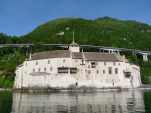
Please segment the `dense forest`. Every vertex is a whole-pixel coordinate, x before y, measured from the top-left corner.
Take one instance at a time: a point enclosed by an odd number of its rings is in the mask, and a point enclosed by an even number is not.
[[[103,18],[98,18],[94,20],[90,20],[79,18],[64,18],[53,20],[39,26],[31,32],[23,36],[8,36],[7,34],[1,33],[0,34],[0,44],[5,44],[28,43],[32,43],[37,45],[33,47],[32,47],[32,53],[39,51],[42,51],[54,49],[54,47],[43,47],[38,45],[38,44],[49,43],[58,43],[67,44],[71,42],[72,40],[72,33],[74,30],[75,34],[75,39],[77,43],[82,44],[88,44],[104,46],[120,47],[136,49],[151,51],[151,27],[150,25],[135,21],[125,20],[120,20],[108,17],[101,17]],[[20,64],[29,56],[29,52],[31,49],[26,47],[18,48],[4,47],[6,48],[0,48],[0,87],[12,87],[13,81],[15,75],[14,73],[16,66]],[[136,55],[137,56],[133,56],[129,53],[122,53],[126,55],[130,62],[140,65],[142,78],[143,83],[151,83],[151,61],[145,62],[143,62],[141,57]]]

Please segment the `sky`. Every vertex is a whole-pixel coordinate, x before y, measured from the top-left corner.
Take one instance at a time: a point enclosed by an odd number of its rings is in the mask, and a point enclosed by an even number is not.
[[[35,28],[40,25],[46,22],[57,18],[70,17],[78,17],[88,19],[95,19],[99,17],[109,16],[115,18],[127,20],[134,20],[146,23],[151,24],[151,0],[0,0],[0,31],[9,35],[18,35],[16,36],[24,35],[30,32]]]

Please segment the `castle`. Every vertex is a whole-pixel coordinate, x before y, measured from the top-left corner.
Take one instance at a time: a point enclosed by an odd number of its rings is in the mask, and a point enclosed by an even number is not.
[[[119,54],[112,53],[90,52],[86,52],[80,51],[80,46],[76,43],[73,41],[70,45],[68,49],[69,50],[62,50],[48,51],[36,53],[32,54],[28,60],[24,61],[22,65],[18,66],[16,70],[16,74],[14,86],[15,89],[28,89],[49,88],[53,88],[66,89],[72,87],[80,88],[81,87],[107,88],[136,88],[142,85],[141,84],[140,70],[139,66],[129,63],[127,59]]]

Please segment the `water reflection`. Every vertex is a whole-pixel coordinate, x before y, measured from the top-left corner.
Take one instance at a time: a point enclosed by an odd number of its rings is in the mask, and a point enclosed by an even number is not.
[[[143,113],[145,112],[144,108],[143,93],[142,91],[126,91],[124,92],[108,92],[100,93],[76,94],[61,93],[47,94],[28,94],[14,93],[13,96],[13,101],[12,112],[10,113]]]

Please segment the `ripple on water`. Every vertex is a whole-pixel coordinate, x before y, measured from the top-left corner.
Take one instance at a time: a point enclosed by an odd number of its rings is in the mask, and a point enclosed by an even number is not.
[[[13,100],[11,108],[11,113],[145,113],[145,109],[147,113],[151,113],[151,91],[149,91],[145,92],[141,90],[136,90],[138,91],[130,91],[114,92],[116,91],[111,92],[91,93],[61,93],[41,94],[37,94],[17,93],[13,93]],[[0,112],[2,108],[0,103]],[[9,112],[5,112],[3,113],[7,113]]]

